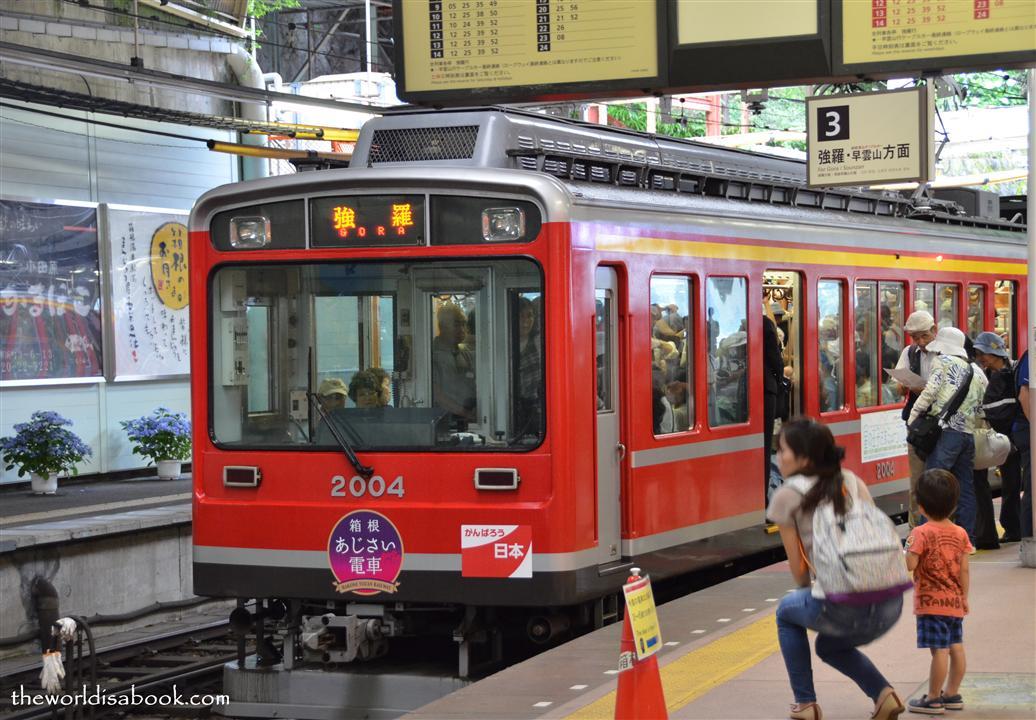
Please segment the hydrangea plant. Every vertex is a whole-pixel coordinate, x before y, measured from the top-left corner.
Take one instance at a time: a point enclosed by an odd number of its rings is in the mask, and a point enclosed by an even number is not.
[[[130,441],[134,443],[133,452],[147,458],[154,462],[169,460],[182,461],[187,459],[191,452],[191,424],[184,413],[175,413],[165,408],[159,407],[152,414],[120,423],[125,430]]]
[[[31,473],[44,477],[64,472],[77,475],[76,464],[93,454],[91,448],[67,427],[73,422],[52,411],[38,411],[33,413],[29,422],[14,424],[14,436],[0,438],[0,453],[8,471],[17,466],[19,478]]]

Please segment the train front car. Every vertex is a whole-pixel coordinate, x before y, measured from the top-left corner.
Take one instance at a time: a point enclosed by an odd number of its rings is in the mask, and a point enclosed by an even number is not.
[[[557,181],[527,173],[441,168],[434,172],[384,169],[322,171],[227,186],[204,195],[192,213],[193,325],[195,336],[192,371],[195,426],[194,581],[197,594],[260,600],[258,612],[284,634],[284,661],[326,663],[378,657],[393,637],[432,634],[459,641],[461,676],[495,652],[500,628],[519,627],[537,640],[548,641],[574,621],[551,614],[548,609],[598,599],[581,609],[583,623],[604,617],[600,598],[622,578],[601,579],[597,565],[617,559],[618,519],[607,547],[597,548],[594,506],[578,498],[595,497],[593,460],[583,431],[594,419],[592,358],[584,369],[567,349],[574,335],[592,343],[594,329],[576,321],[567,263],[567,193]],[[259,663],[277,662],[281,651],[260,645]]]

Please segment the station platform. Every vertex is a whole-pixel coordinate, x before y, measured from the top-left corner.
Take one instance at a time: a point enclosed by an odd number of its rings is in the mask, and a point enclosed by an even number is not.
[[[663,647],[658,656],[668,713],[671,719],[738,720],[785,718],[793,700],[776,636],[775,609],[780,598],[794,587],[786,563],[779,563],[658,607]],[[1032,720],[1036,715],[1036,571],[1019,565],[1019,544],[1008,544],[995,551],[980,551],[971,557],[971,612],[963,626],[968,671],[961,690],[966,705],[962,712],[946,711],[947,716],[988,720]],[[608,720],[614,717],[622,623],[617,623],[486,678],[405,716],[410,720],[521,718]],[[864,649],[905,701],[926,693],[930,653],[917,647],[911,593],[906,594],[902,618],[889,633]],[[827,720],[870,717],[873,703],[849,680],[813,656],[813,668],[819,703]]]
[[[106,478],[95,482],[73,483],[60,487],[56,495],[37,495],[22,486],[0,490],[0,553],[16,549],[162,526],[190,522],[192,481],[189,473],[176,480],[161,480],[153,476],[120,479]]]
[[[61,613],[102,620],[94,633],[98,639],[147,624],[184,618],[204,603],[193,594],[191,579],[191,476],[187,474],[176,480],[159,480],[156,476],[128,478],[107,477],[90,482],[71,482],[61,485],[56,495],[33,495],[25,485],[0,488],[0,661],[37,652],[35,638],[36,627],[32,589],[37,578],[48,581],[58,593]]]

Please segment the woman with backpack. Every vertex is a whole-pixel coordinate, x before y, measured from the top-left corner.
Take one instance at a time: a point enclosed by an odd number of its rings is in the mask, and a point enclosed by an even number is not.
[[[823,716],[815,694],[807,629],[817,630],[816,648],[818,657],[854,681],[874,703],[872,719],[886,720],[898,717],[906,709],[891,685],[864,654],[856,649],[884,635],[900,618],[903,603],[902,592],[909,587],[899,541],[891,521],[877,510],[863,481],[840,466],[844,453],[827,427],[809,418],[797,418],[783,425],[778,436],[777,463],[786,482],[772,498],[767,517],[778,525],[792,575],[801,588],[784,596],[777,609],[778,638],[794,697],[789,717],[798,720],[821,720]],[[858,553],[861,558],[867,555],[865,573],[876,567],[880,575],[870,588],[851,588],[827,569],[843,563],[853,551],[844,544],[858,539],[859,529],[868,535],[868,546],[881,548],[880,554]]]

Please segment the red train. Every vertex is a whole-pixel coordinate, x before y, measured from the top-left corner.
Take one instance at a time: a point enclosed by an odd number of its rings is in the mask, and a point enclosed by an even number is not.
[[[615,614],[615,595],[633,564],[659,579],[777,545],[763,521],[769,480],[763,446],[762,322],[767,313],[781,330],[794,411],[823,418],[847,449],[847,461],[889,513],[904,512],[907,470],[900,397],[883,373],[904,346],[904,317],[919,307],[971,334],[995,327],[1015,349],[1025,343],[1025,228],[999,218],[967,216],[956,203],[853,189],[809,190],[799,163],[507,110],[396,114],[365,124],[350,169],[316,171],[220,187],[201,197],[191,217],[194,449],[194,587],[200,595],[256,599],[285,638],[285,661],[343,661],[382,654],[390,636],[451,632],[464,657],[508,621],[528,621],[529,634],[543,640],[571,625],[599,626]]]

